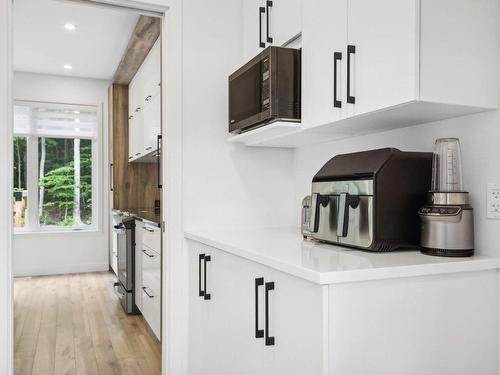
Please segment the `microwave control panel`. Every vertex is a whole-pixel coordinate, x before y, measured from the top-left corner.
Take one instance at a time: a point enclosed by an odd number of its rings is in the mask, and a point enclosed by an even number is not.
[[[270,83],[269,56],[262,61],[262,89],[261,93],[262,107],[262,111],[267,110],[270,108]]]

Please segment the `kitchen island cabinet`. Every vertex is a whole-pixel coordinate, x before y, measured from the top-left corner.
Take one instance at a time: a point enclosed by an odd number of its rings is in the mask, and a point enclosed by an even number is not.
[[[350,374],[496,374],[497,334],[490,328],[496,326],[498,309],[496,304],[498,259],[480,256],[458,259],[429,257],[414,251],[380,254],[357,251],[303,240],[298,230],[274,230],[246,231],[193,231],[186,233],[189,262],[189,316],[190,374]]]

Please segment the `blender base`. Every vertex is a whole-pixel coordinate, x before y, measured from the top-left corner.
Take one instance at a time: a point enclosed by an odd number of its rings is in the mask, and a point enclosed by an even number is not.
[[[422,253],[428,255],[434,256],[449,257],[470,257],[474,255],[474,249],[448,249],[430,248],[422,247],[421,250]]]

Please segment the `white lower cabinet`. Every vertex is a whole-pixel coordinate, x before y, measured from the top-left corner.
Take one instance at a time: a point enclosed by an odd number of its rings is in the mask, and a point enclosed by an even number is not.
[[[143,316],[153,332],[160,341],[161,338],[161,234],[160,229],[136,219],[135,236],[135,301]]]
[[[189,375],[422,375],[458,375],[477,374],[484,375],[496,373],[497,337],[495,329],[497,320],[497,275],[495,270],[348,282],[348,281],[322,285],[277,270],[189,239]]]
[[[323,353],[322,348],[323,336],[327,334],[323,329],[324,288],[319,286],[195,242],[190,242],[189,264],[190,270],[189,295],[189,307],[190,375],[231,374],[245,375],[266,374],[321,374]]]
[[[142,309],[141,311],[145,320],[146,320],[156,337],[160,340],[161,338],[161,293],[155,290],[148,285],[147,282],[143,282],[142,293]]]

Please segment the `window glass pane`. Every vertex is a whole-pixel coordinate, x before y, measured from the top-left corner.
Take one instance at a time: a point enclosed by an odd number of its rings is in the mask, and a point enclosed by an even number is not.
[[[14,227],[21,228],[26,226],[28,217],[27,210],[28,197],[27,186],[27,137],[14,137],[13,174],[14,179],[13,184],[14,189],[13,196],[13,205]]]
[[[39,205],[38,210],[40,225],[44,227],[53,226],[63,226],[78,227],[92,225],[92,141],[87,139],[69,138],[53,138],[41,137],[38,142],[39,150],[38,154],[39,158],[38,164],[39,170]]]

